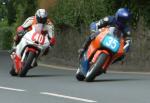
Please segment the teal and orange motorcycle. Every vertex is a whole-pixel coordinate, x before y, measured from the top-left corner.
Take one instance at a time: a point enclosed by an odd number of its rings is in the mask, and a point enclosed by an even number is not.
[[[125,45],[123,36],[122,32],[117,29],[117,27],[111,27],[107,26],[107,27],[102,28],[101,27],[100,32],[95,39],[93,39],[89,46],[82,56],[79,61],[79,66],[77,70],[76,75],[77,80],[82,81],[92,82],[95,78],[101,74],[106,72],[109,65],[111,65],[115,60],[124,55],[124,48],[123,50],[124,45]]]

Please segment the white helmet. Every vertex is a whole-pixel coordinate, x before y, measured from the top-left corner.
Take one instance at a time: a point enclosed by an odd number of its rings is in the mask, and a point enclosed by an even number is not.
[[[36,19],[38,23],[40,23],[45,24],[46,23],[48,14],[46,10],[44,9],[38,9],[35,14]]]

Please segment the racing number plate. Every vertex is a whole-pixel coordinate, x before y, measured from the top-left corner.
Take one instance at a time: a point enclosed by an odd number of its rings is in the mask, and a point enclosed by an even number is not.
[[[114,36],[108,35],[106,35],[102,42],[102,46],[107,48],[111,50],[111,51],[115,53],[119,50],[120,46],[120,43],[118,39],[113,37]]]
[[[32,39],[32,40],[37,42],[41,44],[42,45],[43,45],[45,41],[45,38],[42,34],[37,33],[33,34]]]

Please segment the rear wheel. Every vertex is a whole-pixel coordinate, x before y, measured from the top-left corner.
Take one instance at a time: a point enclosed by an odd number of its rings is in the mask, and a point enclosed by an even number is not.
[[[31,67],[31,63],[33,62],[35,55],[35,53],[33,52],[29,52],[29,54],[25,56],[28,56],[24,58],[26,58],[24,62],[24,64],[22,70],[19,75],[21,77],[25,77],[28,71]]]
[[[86,75],[85,81],[90,82],[92,82],[95,78],[96,76],[101,74],[104,73],[104,69],[103,71],[102,67],[105,62],[107,58],[107,54],[102,53],[102,55],[101,53],[97,60],[95,64],[91,65],[89,70]]]
[[[76,73],[76,78],[78,81],[82,81],[86,78],[85,77],[82,73],[80,69],[78,68],[77,72]]]

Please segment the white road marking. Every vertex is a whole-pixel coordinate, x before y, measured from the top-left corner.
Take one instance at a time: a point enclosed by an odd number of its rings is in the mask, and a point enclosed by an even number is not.
[[[27,91],[22,89],[17,89],[13,88],[5,87],[0,86],[0,89],[7,90],[15,91],[22,92]]]
[[[39,66],[51,68],[62,70],[76,71],[77,69],[73,67],[68,68],[70,67],[65,67],[53,65],[44,64],[40,63]],[[108,73],[117,73],[121,74],[119,73],[126,74],[132,74],[145,75],[150,75],[150,72],[125,72],[127,71],[123,72],[121,71],[117,71],[113,70],[115,71],[111,70],[108,70]],[[72,69],[71,70],[71,68],[72,68]]]
[[[40,92],[40,94],[48,95],[62,98],[74,100],[86,102],[91,103],[95,103],[97,101],[86,99],[75,97],[63,95],[52,93],[44,92]]]

